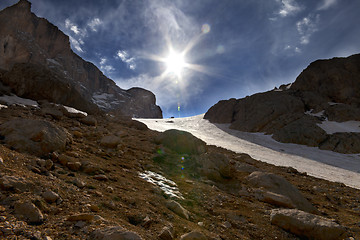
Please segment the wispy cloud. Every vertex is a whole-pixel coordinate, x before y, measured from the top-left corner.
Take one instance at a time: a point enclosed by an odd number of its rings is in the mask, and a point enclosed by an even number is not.
[[[102,22],[99,18],[95,18],[91,20],[87,25],[93,32],[97,32],[98,27],[102,24]]]
[[[318,31],[318,27],[317,26],[320,18],[320,14],[314,15],[311,14],[309,15],[296,23],[297,30],[300,36],[300,43],[303,45],[309,44],[311,35],[317,31]]]
[[[303,6],[302,8],[295,0],[276,0],[281,3],[282,6],[281,7],[278,13],[281,17],[286,17],[290,15],[293,15],[303,10]]]
[[[339,0],[323,0],[323,1],[319,6],[317,9],[318,10],[326,10],[331,7],[335,5],[338,1]]]
[[[83,44],[83,42],[78,40],[77,40],[71,36],[69,36],[70,42],[72,47],[76,49],[79,52],[84,52],[81,45]]]
[[[136,64],[135,59],[134,57],[130,57],[127,51],[123,50],[118,50],[115,57],[116,59],[120,59],[122,62],[126,63],[127,67],[132,70],[135,70],[136,68]]]
[[[104,57],[103,57],[101,58],[100,59],[100,63],[99,61],[100,67],[100,69],[105,73],[103,74],[108,74],[112,73],[115,69],[111,64],[108,64],[108,59]]]

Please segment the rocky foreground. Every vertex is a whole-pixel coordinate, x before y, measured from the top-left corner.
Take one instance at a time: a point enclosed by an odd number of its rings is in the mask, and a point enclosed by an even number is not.
[[[245,154],[236,154],[221,148],[210,146],[186,132],[171,130],[161,133],[150,130],[143,124],[125,117],[110,115],[86,116],[58,105],[43,102],[39,107],[9,106],[0,108],[0,238],[11,239],[161,239],[230,239],[360,239],[360,191],[340,184],[314,178],[290,168],[282,168],[257,161]]]

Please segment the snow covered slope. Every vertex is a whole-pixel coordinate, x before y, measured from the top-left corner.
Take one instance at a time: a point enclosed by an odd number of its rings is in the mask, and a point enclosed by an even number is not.
[[[290,166],[295,168],[299,171],[308,173],[309,175],[336,182],[341,182],[349,186],[360,189],[360,155],[352,154],[342,154],[302,145],[280,143],[271,138],[271,136],[257,133],[247,133],[229,129],[227,124],[213,124],[203,118],[204,114],[192,117],[171,119],[135,119],[144,123],[151,129],[159,131],[164,131],[170,129],[177,129],[187,131],[191,133],[209,144],[218,146],[240,153],[246,153],[255,159],[265,162],[280,166]]]

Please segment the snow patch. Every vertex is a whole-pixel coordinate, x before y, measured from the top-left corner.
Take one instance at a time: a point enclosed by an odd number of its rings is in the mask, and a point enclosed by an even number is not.
[[[360,133],[360,121],[350,121],[342,122],[328,121],[324,121],[320,124],[316,124],[325,131],[326,131],[327,134],[331,134],[341,132],[349,132]]]
[[[0,104],[0,109],[5,108],[9,108],[5,105]]]
[[[170,197],[172,197],[180,199],[184,199],[184,198],[177,187],[176,183],[172,181],[157,173],[150,171],[146,171],[143,173],[139,173],[140,178],[144,179],[148,182],[158,186],[160,189],[164,191],[164,193]]]
[[[172,129],[187,131],[209,144],[222,147],[238,153],[246,153],[255,159],[279,166],[293,167],[300,172],[307,172],[309,175],[335,182],[341,182],[349,186],[360,189],[360,154],[343,154],[302,145],[276,142],[271,136],[258,133],[247,133],[229,129],[229,124],[213,124],[203,118],[204,114],[192,117],[171,119],[174,123],[170,124],[166,123],[169,119],[136,119],[146,124],[151,129],[161,131]]]
[[[39,107],[37,102],[32,100],[19,97],[15,95],[10,95],[12,96],[6,95],[2,96],[0,96],[0,102],[2,102],[10,106],[11,105],[15,105],[26,106]]]
[[[305,113],[305,114],[317,117],[323,117],[325,112],[325,110],[321,111],[317,113],[313,113],[313,109],[310,110],[306,112]]]
[[[66,106],[62,106],[66,109],[67,112],[75,114],[82,114],[85,116],[89,115],[87,113],[76,109],[71,107]]]

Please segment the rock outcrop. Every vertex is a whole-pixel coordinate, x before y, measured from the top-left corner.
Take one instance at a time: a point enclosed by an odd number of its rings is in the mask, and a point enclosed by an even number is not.
[[[345,239],[341,237],[345,232],[345,228],[334,222],[330,220],[323,217],[311,214],[295,209],[275,209],[271,211],[271,223],[280,227],[301,237],[305,237],[309,239],[328,240]]]
[[[342,123],[349,121],[360,121],[360,53],[346,58],[336,58],[328,60],[319,60],[312,63],[299,75],[293,84],[283,85],[271,91],[256,94],[240,99],[232,99],[220,101],[209,109],[204,117],[214,123],[231,123],[230,128],[237,130],[251,132],[263,132],[267,134],[272,134],[274,139],[281,142],[302,144],[343,153],[359,153],[360,149],[358,145],[359,133],[355,132],[342,132],[329,133],[320,127],[323,121],[334,121]]]
[[[149,91],[139,88],[124,90],[118,87],[115,82],[105,76],[94,64],[85,61],[73,52],[70,47],[69,37],[44,18],[38,18],[31,10],[31,3],[26,0],[20,0],[18,3],[5,9],[0,12],[0,68],[2,72],[1,82],[10,87],[15,94],[35,100],[46,99],[53,102],[73,107],[86,112],[95,113],[100,110],[109,111],[116,111],[131,117],[162,118],[162,111],[155,103],[155,95]]]

